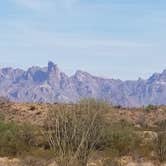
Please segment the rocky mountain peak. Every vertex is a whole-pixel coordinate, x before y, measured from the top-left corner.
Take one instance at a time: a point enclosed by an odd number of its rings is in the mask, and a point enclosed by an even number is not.
[[[48,72],[60,71],[59,70],[57,64],[53,63],[55,62],[49,61],[48,64]]]
[[[161,73],[154,73],[148,80],[149,83],[153,83],[158,82],[156,83],[162,82],[166,82],[166,70],[162,70],[164,71]]]
[[[158,80],[160,76],[160,74],[158,73],[154,73],[148,80],[149,83],[152,83]]]
[[[75,78],[80,79],[87,79],[91,77],[93,77],[88,73],[86,72],[81,70],[77,70],[74,76]]]
[[[51,61],[49,61],[48,64],[48,80],[47,80],[49,84],[53,87],[59,87],[59,85],[58,85],[61,79],[61,73],[57,65]]]
[[[30,67],[27,71],[19,69],[7,68],[0,69],[0,96],[7,96],[10,100],[14,101],[23,102],[62,102],[74,102],[82,98],[88,98],[88,97],[105,100],[111,103],[116,105],[129,106],[142,106],[150,104],[155,104],[159,105],[166,104],[166,70],[160,73],[156,73],[152,75],[149,79],[145,80],[140,79],[136,81],[125,81],[110,79],[102,78],[94,76],[86,72],[79,70],[71,77],[60,71],[57,65],[50,61],[46,67]]]

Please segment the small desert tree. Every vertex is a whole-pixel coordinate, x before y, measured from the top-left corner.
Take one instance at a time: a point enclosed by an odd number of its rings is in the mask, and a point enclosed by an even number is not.
[[[166,133],[162,132],[159,132],[158,135],[158,137],[155,141],[155,149],[157,153],[158,157],[161,162],[166,161]]]
[[[166,161],[166,120],[164,120],[160,122],[159,121],[157,130],[158,136],[155,140],[155,151],[157,152],[158,156],[158,157],[161,162]]]
[[[71,166],[79,164],[79,165],[86,166],[88,158],[90,154],[97,146],[100,142],[102,138],[102,132],[104,128],[104,120],[102,116],[103,110],[106,110],[106,105],[103,104],[94,100],[84,100],[77,104],[73,105],[59,105],[50,110],[48,116],[46,124],[46,130],[45,135],[47,136],[50,147],[55,153],[57,162],[60,166]]]

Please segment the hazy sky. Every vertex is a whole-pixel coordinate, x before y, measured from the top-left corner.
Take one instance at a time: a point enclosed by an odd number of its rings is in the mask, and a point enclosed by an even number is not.
[[[131,79],[137,79],[139,76],[145,78],[154,72],[159,72],[166,68],[166,0],[0,0],[0,66],[10,66],[26,68],[32,65],[38,65],[45,66],[50,59],[58,64],[61,69],[69,74],[73,73],[78,69],[85,70],[93,74],[100,76],[112,78]]]

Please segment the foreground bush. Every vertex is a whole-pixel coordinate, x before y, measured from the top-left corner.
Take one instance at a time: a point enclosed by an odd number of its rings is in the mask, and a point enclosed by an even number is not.
[[[157,127],[156,132],[158,133],[158,137],[155,139],[154,144],[154,149],[157,154],[159,159],[161,162],[166,161],[166,120],[164,120],[162,121],[158,123],[157,122]]]
[[[31,128],[26,125],[20,125],[22,126],[15,124],[17,123],[11,122],[13,123],[6,123],[2,121],[0,121],[0,155],[3,156],[9,156],[18,155],[25,151],[28,151],[33,145],[34,147],[34,137],[32,128]]]
[[[67,106],[68,105],[61,105],[55,108],[49,112],[47,121],[46,126],[47,131],[45,134],[48,139],[49,144],[51,149],[55,152],[57,162],[61,166],[71,166],[79,164],[83,166],[87,165],[88,158],[90,154],[94,149],[98,148],[98,146],[102,140],[104,127],[105,127],[105,123],[104,119],[102,115],[103,110],[106,110],[106,105],[102,103],[97,102],[93,100],[85,100],[78,103],[80,104]]]
[[[161,162],[166,161],[166,132],[159,132],[158,135],[158,137],[155,141],[155,150],[157,153],[158,157]]]
[[[116,123],[114,123],[106,128],[104,134],[105,135],[104,138],[103,143],[105,144],[104,147],[110,150],[111,155],[115,156],[119,156],[128,155],[135,152],[138,148],[141,141],[139,136],[137,135],[133,126],[127,122],[123,120]]]

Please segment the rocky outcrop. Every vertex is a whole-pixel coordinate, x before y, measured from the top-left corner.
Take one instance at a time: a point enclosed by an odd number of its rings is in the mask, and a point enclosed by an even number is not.
[[[78,70],[73,76],[69,77],[64,73],[60,71],[57,65],[52,62],[49,62],[47,67],[31,67],[26,71],[19,69],[8,68],[4,68],[0,69],[0,96],[6,97],[12,101],[23,102],[47,102],[51,103],[58,102],[75,102],[83,98],[92,98],[101,99],[115,105],[120,105],[128,107],[137,107],[151,104],[160,105],[166,104],[166,69],[161,74],[157,73],[153,74],[149,79],[145,80],[140,79],[136,81],[124,81],[112,79],[106,79],[98,77],[93,76],[89,73]]]

